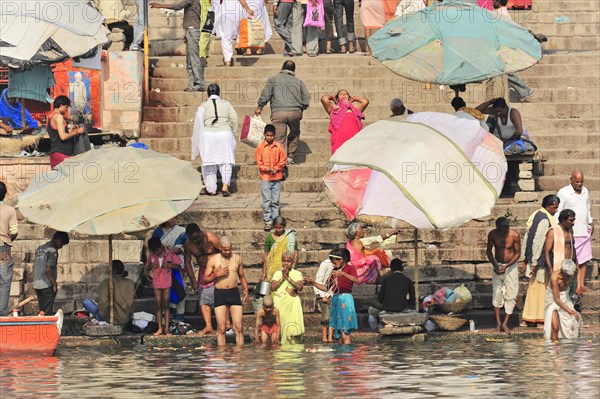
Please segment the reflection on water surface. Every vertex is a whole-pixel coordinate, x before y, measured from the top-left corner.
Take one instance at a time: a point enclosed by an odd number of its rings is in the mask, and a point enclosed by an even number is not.
[[[178,348],[144,345],[104,345],[100,347],[63,347],[53,358],[0,358],[0,397],[39,398],[59,397],[70,398],[137,398],[151,395],[196,398],[233,398],[347,397],[358,396],[363,398],[396,397],[402,392],[402,398],[479,396],[485,398],[498,397],[565,397],[596,398],[600,397],[600,343],[597,339],[549,344],[540,339],[488,342],[480,340],[469,342],[428,342],[419,344],[393,341],[372,345],[334,346],[307,345],[285,346],[278,349],[263,349],[258,346],[247,345],[241,349],[230,346],[222,349],[191,346]],[[306,352],[306,348],[323,348],[323,351]]]

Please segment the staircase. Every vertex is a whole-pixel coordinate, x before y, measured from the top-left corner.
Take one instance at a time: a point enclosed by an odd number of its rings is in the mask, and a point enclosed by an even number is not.
[[[547,159],[538,182],[539,198],[566,185],[572,168],[584,169],[586,185],[592,193],[594,218],[600,217],[600,104],[599,3],[594,1],[567,1],[534,3],[533,10],[511,12],[514,19],[535,32],[545,34],[550,39],[544,46],[545,56],[538,65],[519,73],[536,91],[530,102],[511,104],[522,112],[525,125]],[[367,124],[389,116],[389,100],[398,96],[414,111],[453,112],[449,104],[454,94],[448,87],[428,86],[396,76],[378,62],[360,54],[322,54],[315,58],[295,57],[296,75],[306,83],[312,98],[301,125],[301,141],[295,165],[290,166],[290,178],[283,183],[282,214],[298,232],[301,271],[312,275],[330,250],[345,241],[344,229],[348,222],[342,213],[333,206],[325,194],[322,178],[327,171],[330,152],[327,115],[320,104],[320,97],[343,88],[369,99],[371,103],[365,113]],[[193,119],[198,105],[206,99],[206,93],[183,93],[187,84],[180,18],[166,18],[151,10],[150,47],[153,56],[150,103],[144,110],[141,139],[153,149],[188,160]],[[476,293],[475,308],[484,309],[491,307],[491,268],[485,257],[485,239],[496,217],[509,213],[516,229],[523,234],[527,217],[539,207],[539,203],[516,203],[511,199],[500,199],[489,218],[468,223],[461,228],[444,231],[420,231],[418,244],[420,292],[429,292],[436,287],[464,282]],[[264,235],[261,222],[260,195],[253,148],[238,142],[231,198],[201,197],[181,218],[182,222],[196,221],[204,227],[231,236],[248,269],[247,273],[250,283],[256,282],[260,276]],[[279,71],[283,62],[283,43],[275,32],[262,57],[235,57],[235,67],[223,67],[219,40],[213,40],[205,74],[206,83],[217,82],[221,87],[222,97],[232,103],[241,119],[246,114],[252,115],[265,80]],[[413,231],[408,230],[400,234],[393,252],[411,265],[414,261]],[[468,91],[461,96],[473,107],[486,100],[483,85],[468,85]],[[598,295],[588,298],[589,308],[596,309],[591,317],[598,323]],[[373,293],[367,286],[355,292],[360,297],[369,298]],[[360,47],[364,44],[363,28],[357,26]],[[600,245],[594,240],[594,256],[600,258]],[[570,22],[556,24],[555,17],[566,16]],[[366,234],[377,234],[379,229],[373,228]],[[360,24],[357,6],[355,20]],[[270,112],[263,111],[265,121]]]
[[[529,103],[512,103],[522,114],[525,126],[547,160],[537,182],[540,198],[566,185],[572,168],[582,168],[593,203],[592,213],[597,222],[600,217],[600,2],[564,0],[535,3],[532,11],[511,11],[514,20],[535,32],[545,34],[549,40],[544,45],[545,55],[539,64],[518,74],[536,90]],[[389,101],[395,97],[402,98],[407,106],[414,111],[453,112],[450,103],[454,93],[446,87],[428,86],[399,77],[376,61],[360,54],[322,54],[315,58],[295,57],[297,76],[305,82],[311,94],[311,102],[301,125],[300,145],[295,164],[290,166],[290,176],[283,185],[282,213],[288,220],[288,226],[297,230],[301,273],[312,275],[331,249],[343,243],[348,219],[330,203],[321,178],[329,171],[327,163],[330,156],[328,118],[319,101],[320,97],[343,88],[369,99],[371,103],[365,113],[367,124],[389,116]],[[164,17],[159,10],[150,10],[151,91],[141,127],[142,141],[155,150],[189,160],[193,119],[199,103],[206,100],[206,93],[183,93],[187,85],[181,16]],[[474,294],[473,317],[489,313],[491,302],[491,267],[485,257],[485,241],[496,217],[508,214],[514,227],[522,234],[528,217],[540,203],[515,203],[511,198],[501,198],[489,217],[467,223],[463,227],[444,231],[420,231],[418,242],[420,293],[427,293],[446,285],[452,287],[464,282]],[[231,197],[200,197],[190,209],[179,218],[180,223],[196,222],[205,228],[231,236],[237,252],[243,256],[249,282],[256,283],[260,275],[264,237],[258,175],[254,162],[254,149],[238,142]],[[213,40],[205,74],[206,83],[218,82],[222,96],[233,104],[241,120],[244,114],[253,114],[261,90],[268,77],[278,72],[283,62],[283,43],[275,32],[262,57],[234,56],[235,67],[223,68],[219,40]],[[105,241],[80,238],[61,257],[59,281],[68,281],[59,292],[58,303],[65,305],[92,295],[106,270],[92,267],[104,261]],[[408,263],[407,274],[413,277],[415,253],[412,230],[404,230],[392,251]],[[39,228],[26,225],[20,234],[18,254],[31,253],[48,235]],[[133,263],[140,251],[140,242],[134,237],[120,237],[118,244],[120,258]],[[600,284],[593,282],[589,286],[595,291],[586,298],[587,320],[598,323]],[[462,96],[470,107],[486,100],[483,85],[468,85],[468,89]],[[358,310],[364,312],[375,287],[363,286],[355,289]],[[364,34],[356,6],[355,19],[360,48],[364,48]],[[28,259],[15,271],[15,282],[30,268],[32,259]],[[312,289],[302,293],[306,311],[311,311]],[[600,258],[600,245],[596,233],[594,243],[594,258]],[[568,17],[569,23],[555,23],[556,17]],[[367,234],[377,235],[381,230],[373,226]],[[266,121],[270,111],[265,109],[263,117]],[[153,305],[140,303],[142,309]],[[596,222],[596,232],[600,232],[600,224]],[[522,284],[520,296],[526,291]]]

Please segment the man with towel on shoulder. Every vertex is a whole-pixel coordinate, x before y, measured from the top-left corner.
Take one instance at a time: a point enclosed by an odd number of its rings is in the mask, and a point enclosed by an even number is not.
[[[532,213],[527,222],[527,230],[524,237],[524,242],[522,255],[523,259],[522,267],[529,282],[521,320],[524,327],[527,323],[538,324],[538,327],[544,323],[544,311],[546,292],[546,286],[552,271],[545,262],[545,257],[543,252],[546,234],[550,228],[556,224],[554,217],[559,207],[560,199],[555,195],[550,194],[543,198],[541,208]]]
[[[574,248],[573,229],[572,229],[575,222],[576,216],[574,211],[570,209],[565,209],[560,212],[558,219],[558,224],[554,226],[547,231],[544,247],[544,253],[546,264],[552,268],[552,272],[560,271],[561,263],[564,259],[572,259],[577,266],[578,264],[576,253]]]
[[[580,268],[577,278],[577,285],[576,292],[579,296],[586,290],[585,285],[585,280],[586,270],[589,262],[592,258],[592,251],[591,238],[594,231],[594,228],[589,197],[589,192],[587,188],[583,186],[584,182],[583,171],[576,169],[572,171],[570,179],[571,183],[558,191],[557,195],[560,199],[559,212],[565,209],[570,209],[574,211],[577,216],[575,223],[573,227],[574,245],[575,251]]]

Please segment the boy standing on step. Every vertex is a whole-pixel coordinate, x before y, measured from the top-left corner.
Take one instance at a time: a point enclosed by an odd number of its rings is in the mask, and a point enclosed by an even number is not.
[[[260,184],[261,190],[264,226],[263,231],[270,231],[272,227],[272,221],[279,215],[280,205],[281,182],[283,177],[282,171],[286,164],[286,153],[281,143],[275,141],[276,127],[271,124],[267,124],[264,129],[264,141],[259,144],[256,150],[256,161],[260,176]]]

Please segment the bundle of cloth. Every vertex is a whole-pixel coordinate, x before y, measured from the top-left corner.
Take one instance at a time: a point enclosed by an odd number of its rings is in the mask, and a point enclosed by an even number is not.
[[[427,307],[438,304],[446,304],[460,302],[464,302],[472,300],[472,295],[468,289],[463,284],[453,290],[447,287],[443,287],[438,290],[433,294],[429,295],[425,297],[422,303],[423,307]]]

